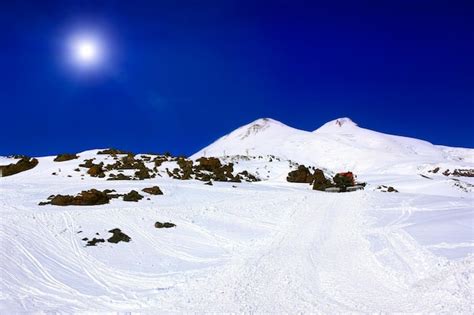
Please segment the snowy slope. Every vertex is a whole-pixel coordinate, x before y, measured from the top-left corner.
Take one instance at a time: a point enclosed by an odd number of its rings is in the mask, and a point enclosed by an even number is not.
[[[314,165],[329,169],[335,172],[349,170],[359,173],[393,173],[410,174],[431,166],[441,164],[448,168],[454,162],[458,167],[473,168],[474,149],[461,149],[436,146],[428,142],[412,138],[389,135],[358,127],[355,123],[348,118],[341,118],[329,122],[313,132],[298,130],[271,119],[263,118],[239,128],[191,156],[195,158],[203,156],[246,155],[255,156],[272,154],[284,159],[291,160],[299,163]]]
[[[165,169],[176,167],[176,162],[162,162],[156,178],[141,180],[109,181],[88,176],[83,168],[77,171],[78,164],[92,158],[107,165],[116,162],[110,155],[98,155],[96,150],[81,152],[76,160],[54,163],[54,157],[41,157],[36,168],[0,180],[0,313],[77,312],[307,312],[315,313],[373,312],[472,313],[474,284],[474,179],[429,172],[435,166],[452,169],[472,166],[472,150],[437,146],[415,139],[386,135],[361,128],[347,119],[330,122],[314,132],[301,131],[269,119],[261,119],[236,130],[195,155],[224,155],[222,162],[232,162],[237,173],[247,169],[264,181],[252,183],[215,182],[212,187],[195,180],[170,179]],[[313,191],[309,185],[285,182],[286,175],[295,165],[292,161],[338,170],[356,162],[362,172],[358,178],[368,183],[365,191],[336,194]],[[87,189],[114,189],[119,194],[154,186],[158,185],[165,195],[150,195],[136,203],[113,198],[109,204],[94,206],[38,206],[39,202],[54,194],[74,194]],[[109,237],[112,228],[119,228],[132,238],[128,243],[101,243],[94,247],[86,247],[83,237]],[[176,223],[173,229],[155,229],[155,221]],[[378,190],[379,185],[389,185],[399,189],[400,193],[386,193]],[[0,157],[0,165],[14,163],[19,159]]]

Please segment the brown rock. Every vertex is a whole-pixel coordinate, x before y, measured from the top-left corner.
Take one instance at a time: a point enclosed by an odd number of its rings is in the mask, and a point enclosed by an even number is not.
[[[106,241],[103,239],[99,239],[94,237],[92,240],[87,241],[86,247],[87,246],[96,246],[97,243],[103,243]]]
[[[124,201],[130,201],[137,202],[142,199],[143,199],[143,196],[138,193],[137,191],[133,190],[123,196],[123,198]]]
[[[53,160],[56,162],[61,162],[70,160],[77,159],[79,156],[75,154],[60,154]]]
[[[310,171],[307,167],[303,165],[299,165],[297,170],[289,172],[287,177],[287,181],[289,182],[302,183],[311,183],[313,180],[313,176]]]
[[[135,173],[135,177],[140,180],[147,179],[151,178],[149,171],[146,167],[142,167],[144,168],[141,168],[137,171]]]
[[[87,191],[83,191],[76,196],[64,195],[56,195],[52,197],[50,203],[53,205],[61,206],[76,205],[97,205],[106,204],[110,202],[110,197],[104,192],[99,191],[95,189],[92,189]]]
[[[100,165],[95,165],[91,166],[87,172],[90,176],[95,177],[101,177],[99,178],[105,177],[104,170],[102,167],[102,165],[98,164]]]
[[[200,168],[207,171],[215,171],[213,170],[218,169],[222,166],[220,161],[218,158],[212,157],[207,158],[203,157],[202,157],[197,160],[199,163]]]
[[[101,150],[103,151],[98,151],[97,154],[102,155],[107,155],[105,154],[111,155],[124,154],[131,155],[129,154],[133,155],[133,153],[128,151],[121,150],[113,148],[108,148],[110,149]]]
[[[162,222],[156,222],[155,224],[155,228],[171,228],[176,226],[175,224],[168,222],[160,223]]]
[[[148,193],[152,195],[163,195],[163,193],[159,187],[157,186],[152,186],[154,187],[145,188],[141,191]]]
[[[316,169],[313,175],[314,180],[313,183],[313,190],[316,190],[323,191],[326,189],[334,186],[329,179],[326,178],[322,170],[318,169]]]
[[[455,169],[452,174],[453,176],[462,177],[474,177],[474,169]]]
[[[22,157],[17,163],[1,166],[0,167],[2,171],[2,176],[9,176],[13,175],[29,170],[33,168],[38,164],[38,160],[34,158]]]
[[[124,242],[128,242],[132,239],[130,237],[117,228],[107,231],[110,233],[113,233],[113,236],[110,237],[107,241],[107,242],[114,243]]]
[[[114,174],[110,174],[108,179],[106,180],[129,180],[133,179],[129,176],[127,176],[121,173],[120,173],[116,175]]]

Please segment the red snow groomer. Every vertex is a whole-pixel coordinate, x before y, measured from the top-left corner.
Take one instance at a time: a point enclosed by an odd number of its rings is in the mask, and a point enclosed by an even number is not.
[[[349,182],[350,182],[351,186],[354,186],[356,184],[355,179],[355,177],[353,173],[351,172],[340,172],[342,173],[338,173],[337,175],[344,178]]]
[[[350,192],[358,190],[363,190],[365,186],[365,183],[356,183],[356,179],[357,177],[351,172],[341,172],[336,174],[333,178],[334,186],[329,188],[325,189],[325,191],[330,192]]]

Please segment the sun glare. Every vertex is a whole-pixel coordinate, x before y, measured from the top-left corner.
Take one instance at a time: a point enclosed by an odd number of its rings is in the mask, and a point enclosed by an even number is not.
[[[81,36],[74,38],[71,42],[71,52],[74,62],[82,66],[90,66],[97,65],[101,60],[103,56],[103,48],[99,40],[92,37]]]

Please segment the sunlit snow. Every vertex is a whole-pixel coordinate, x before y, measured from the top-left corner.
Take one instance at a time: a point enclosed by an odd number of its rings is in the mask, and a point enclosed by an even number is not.
[[[74,171],[85,159],[95,158],[94,163],[115,163],[111,156],[96,154],[96,150],[79,153],[80,159],[57,163],[50,157],[42,157],[34,169],[9,177],[0,178],[0,228],[1,252],[0,313],[34,312],[134,311],[215,312],[320,312],[329,313],[352,312],[415,312],[472,313],[472,293],[474,288],[473,177],[444,176],[441,170],[459,168],[474,169],[473,149],[452,148],[433,145],[421,140],[383,134],[359,127],[348,119],[332,121],[313,132],[299,130],[270,119],[260,119],[234,131],[193,155],[195,159],[201,156],[219,156],[223,162],[233,162],[236,171],[247,170],[264,180],[256,183],[237,183],[215,182],[212,187],[195,180],[170,179],[165,168],[173,169],[177,162],[165,162],[158,169],[160,176],[142,181],[109,181],[88,176],[84,170]],[[352,170],[367,184],[366,190],[349,193],[327,193],[312,190],[310,185],[287,183],[286,176],[296,163],[315,166],[329,173]],[[39,202],[54,194],[74,194],[86,189],[114,189],[119,193],[142,189],[157,184],[165,194],[131,204],[116,198],[103,206],[37,206]],[[82,238],[98,235],[107,237],[111,228],[120,228],[131,237],[130,243],[106,244],[85,248]],[[170,221],[177,225],[172,229],[155,229],[155,221]],[[393,185],[400,193],[386,193],[376,190],[379,185]],[[4,165],[18,160],[1,157],[0,163]],[[442,168],[438,173],[429,172],[436,167]]]

